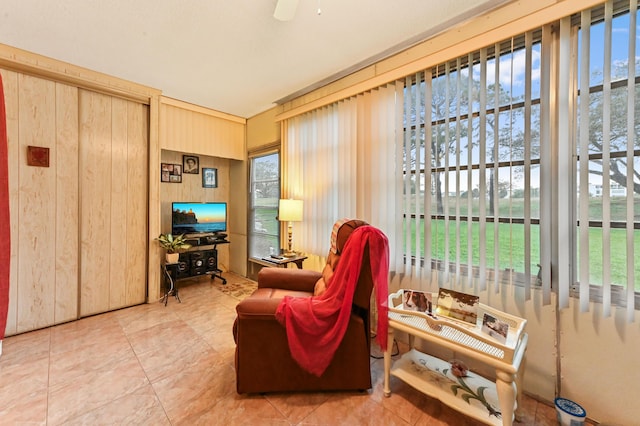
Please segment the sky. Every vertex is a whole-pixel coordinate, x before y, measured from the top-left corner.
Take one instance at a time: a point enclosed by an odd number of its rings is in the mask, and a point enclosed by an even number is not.
[[[629,35],[632,30],[635,34],[635,47],[633,56],[636,64],[636,74],[640,76],[640,30],[636,22],[635,28],[630,28],[630,15],[628,13],[613,18],[611,32],[611,71],[613,75],[612,79],[617,81],[628,76],[627,70],[629,54]],[[525,49],[519,49],[512,54],[500,56],[499,81],[503,89],[510,93],[512,98],[523,98],[525,93],[526,57]],[[590,86],[595,86],[603,83],[603,78],[605,42],[605,26],[604,21],[590,26],[589,70]],[[540,94],[541,59],[540,44],[532,46],[531,55],[531,90],[533,99],[539,98]],[[507,169],[500,169],[500,180],[511,181],[514,188],[523,188],[524,184],[521,175],[513,174]],[[495,61],[489,61],[487,68],[487,84],[492,84],[495,80],[496,72]],[[539,187],[539,168],[532,169],[531,180],[531,187]],[[578,36],[578,78],[581,78],[580,69],[582,38],[582,30]],[[593,185],[602,184],[602,178],[594,174],[589,174],[589,182]],[[460,187],[461,192],[467,190],[467,177],[461,175]],[[473,67],[474,80],[480,81],[480,65]],[[449,191],[455,191],[455,172],[450,177]],[[473,150],[472,161],[477,163],[480,152],[476,146]],[[468,69],[463,69],[461,73],[462,81],[466,83],[468,76]],[[449,164],[455,164],[455,153],[450,156]],[[477,173],[475,173],[473,187],[477,187]],[[462,148],[468,143],[464,140],[461,144]],[[450,84],[455,84],[454,76]],[[461,154],[466,159],[466,151]],[[640,163],[640,158],[636,163]]]

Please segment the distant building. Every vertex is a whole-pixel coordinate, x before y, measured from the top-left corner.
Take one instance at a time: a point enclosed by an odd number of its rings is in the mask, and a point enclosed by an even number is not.
[[[610,185],[610,197],[626,197],[627,193],[626,187],[617,183],[612,182]],[[595,197],[603,197],[603,186],[600,184],[589,184],[589,192],[590,196]]]

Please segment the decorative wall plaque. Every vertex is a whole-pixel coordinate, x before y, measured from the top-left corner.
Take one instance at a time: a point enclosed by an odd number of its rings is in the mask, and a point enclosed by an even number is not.
[[[30,166],[45,167],[49,167],[49,148],[45,147],[27,146],[27,164]]]

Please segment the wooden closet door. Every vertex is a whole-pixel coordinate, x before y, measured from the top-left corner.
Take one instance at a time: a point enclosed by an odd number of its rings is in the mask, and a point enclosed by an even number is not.
[[[148,168],[149,146],[149,106],[128,101],[127,106],[127,152],[128,162],[127,175],[128,179],[126,204],[127,208],[127,270],[125,294],[125,304],[129,306],[146,302],[147,297],[148,211],[148,197],[149,189],[148,180],[149,172]]]
[[[80,315],[86,316],[144,302],[146,293],[146,246],[148,135],[148,109],[136,103],[89,91],[81,90],[79,100],[80,148],[80,228],[81,254]]]
[[[77,92],[77,88],[36,77],[2,69],[5,91],[8,137],[11,232],[10,293],[6,332],[8,335],[32,330],[78,318],[78,243]],[[29,165],[28,146],[49,149],[48,166]]]

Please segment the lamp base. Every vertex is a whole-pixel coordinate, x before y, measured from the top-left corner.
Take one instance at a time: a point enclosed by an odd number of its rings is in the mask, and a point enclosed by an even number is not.
[[[285,252],[281,255],[284,256],[286,258],[290,258],[298,256],[297,255],[297,253],[292,251],[289,251]]]

